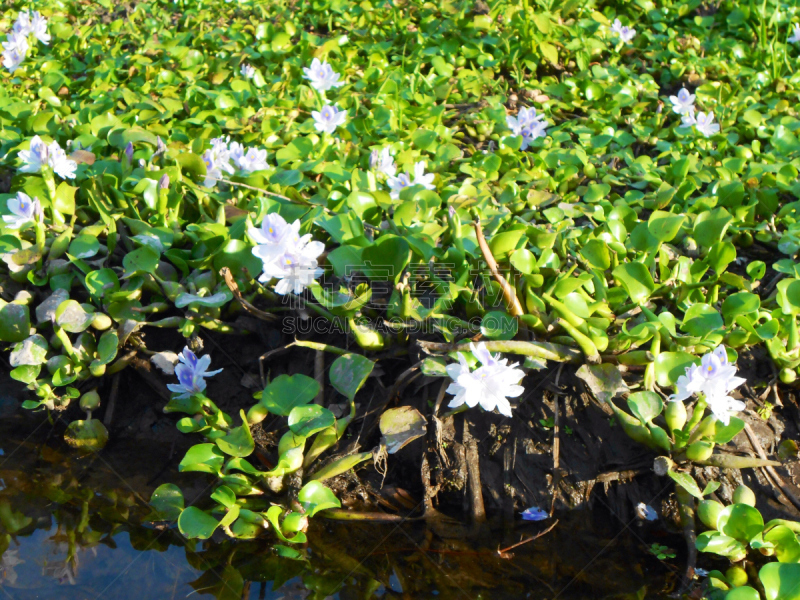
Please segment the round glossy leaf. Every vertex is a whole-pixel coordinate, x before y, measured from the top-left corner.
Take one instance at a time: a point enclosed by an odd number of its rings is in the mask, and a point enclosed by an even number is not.
[[[100,298],[104,297],[106,294],[115,292],[120,289],[120,285],[119,280],[115,272],[109,268],[105,268],[89,272],[85,278],[86,287],[93,296]]]
[[[694,355],[684,352],[662,352],[656,357],[655,366],[656,381],[660,387],[670,387],[675,385],[679,377],[685,374],[685,369],[697,363],[698,359]]]
[[[55,312],[55,322],[66,331],[72,333],[79,333],[87,329],[91,324],[94,318],[94,314],[86,311],[83,306],[74,300],[66,300],[59,305]]]
[[[709,211],[705,211],[698,216],[695,222],[693,238],[702,246],[711,247],[717,242],[721,241],[724,234],[733,219],[729,212],[725,208],[719,207]]]
[[[361,355],[357,354],[348,353],[337,358],[330,367],[329,373],[331,385],[344,396],[351,400],[353,400],[357,392],[362,386],[373,369],[375,364],[374,362]]]
[[[678,215],[664,211],[656,210],[651,215],[648,221],[648,229],[651,235],[660,242],[667,242],[672,240],[678,233],[685,220],[685,215]]]
[[[591,239],[580,250],[580,254],[594,268],[603,270],[608,269],[611,265],[611,255],[608,246],[605,242],[598,239]]]
[[[260,403],[272,413],[284,416],[288,416],[295,407],[305,405],[313,401],[320,389],[319,383],[314,379],[302,374],[298,374],[291,376],[283,374],[277,377],[270,382],[263,391]]]
[[[531,251],[525,248],[521,248],[514,251],[510,256],[510,262],[516,269],[525,274],[530,274],[536,272],[536,268],[537,258]]]
[[[621,264],[613,270],[613,276],[618,279],[627,292],[633,303],[640,303],[646,301],[655,289],[655,285],[649,271],[645,265],[637,262]]]
[[[786,563],[796,563],[800,562],[800,542],[795,532],[783,525],[779,525],[774,527],[767,532],[763,536],[764,541],[771,543],[774,547],[775,551],[775,556],[779,562]]]
[[[123,264],[127,276],[131,275],[135,273],[154,273],[159,261],[159,254],[149,246],[143,246],[133,251],[127,253],[123,259]]]
[[[691,306],[687,309],[681,326],[681,330],[690,335],[702,338],[711,333],[723,327],[724,323],[722,318],[714,308],[708,304],[703,303],[699,303]]]
[[[219,523],[214,517],[198,508],[193,506],[190,506],[182,511],[178,519],[178,527],[181,533],[186,537],[190,539],[209,539],[219,525]]]
[[[290,413],[288,417],[288,425],[292,432],[297,436],[308,437],[322,430],[335,424],[335,417],[331,411],[317,404],[295,407]]]
[[[70,243],[68,253],[73,257],[82,259],[94,257],[99,252],[100,244],[96,236],[86,235],[79,235]]]
[[[310,481],[298,492],[298,499],[304,508],[308,518],[313,517],[318,511],[330,508],[341,508],[341,503],[331,490],[323,484],[318,481]]]
[[[744,315],[752,313],[756,311],[760,308],[760,298],[755,294],[744,291],[732,294],[725,298],[721,307],[722,313],[726,320],[731,320],[738,315]],[[797,308],[800,309],[800,304]]]
[[[94,452],[101,450],[108,441],[108,432],[102,422],[96,419],[74,421],[69,425],[64,435],[65,441],[74,448]]]
[[[179,471],[194,471],[218,474],[225,460],[224,454],[219,450],[215,444],[207,443],[198,444],[190,448],[179,465]]]
[[[369,246],[363,249],[362,254],[363,264],[362,268],[365,274],[373,281],[387,281],[397,283],[410,259],[410,247],[407,241],[400,237],[392,235],[385,235]]]
[[[484,336],[491,340],[511,340],[516,334],[518,330],[518,324],[516,319],[504,312],[498,311],[493,311],[485,314],[481,322],[481,331]]]
[[[759,578],[762,582],[767,600],[800,600],[800,564],[794,563],[787,563],[773,562],[765,565],[759,572]]]
[[[696,544],[697,549],[703,552],[710,552],[733,559],[738,559],[743,558],[746,554],[746,549],[744,545],[736,539],[716,531],[707,531],[697,535]]]
[[[628,396],[627,402],[630,410],[643,424],[648,423],[662,412],[663,408],[663,403],[660,397],[654,392],[644,391],[646,392],[636,392]]]
[[[20,342],[18,342],[14,347],[10,355],[9,362],[12,367],[16,367],[28,365],[34,366],[43,364],[47,362],[47,352],[49,348],[47,340],[39,334],[35,334]]]
[[[242,409],[240,412],[243,423],[241,426],[231,429],[226,435],[215,440],[216,445],[226,454],[232,456],[242,458],[250,455],[254,449],[254,441],[250,432],[245,413]]]
[[[743,587],[738,587],[731,590],[725,595],[725,600],[760,600],[760,597],[757,591],[751,587],[747,586],[741,586]]]
[[[720,512],[717,522],[718,531],[728,536],[736,539],[745,543],[763,531],[764,522],[760,512],[755,508],[746,504],[733,504],[726,507]]]
[[[176,484],[166,483],[159,486],[153,493],[150,500],[150,504],[162,519],[172,521],[177,519],[184,508],[184,497],[180,489]]]
[[[18,304],[10,303],[3,305],[0,299],[0,341],[13,343],[22,341],[26,339],[30,336],[30,323],[29,310],[27,306]]]
[[[381,415],[379,423],[380,430],[384,438],[388,454],[393,454],[414,440],[424,435],[427,430],[427,421],[419,411],[409,405],[403,407],[388,409]]]

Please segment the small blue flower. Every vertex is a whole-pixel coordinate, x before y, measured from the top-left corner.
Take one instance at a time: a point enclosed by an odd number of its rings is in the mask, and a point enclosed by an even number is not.
[[[650,506],[640,502],[636,507],[636,511],[637,515],[640,519],[650,521],[654,521],[658,519],[658,515],[656,511]]]
[[[167,386],[170,391],[177,394],[176,398],[187,398],[194,394],[201,393],[205,390],[206,386],[205,378],[218,374],[222,369],[211,371],[207,371],[211,361],[209,354],[199,358],[186,346],[180,355],[178,355],[179,363],[175,368],[175,373],[178,378],[179,384],[168,384]]]
[[[550,515],[544,510],[538,507],[533,506],[527,509],[521,513],[523,520],[530,521],[541,521],[549,518]]]

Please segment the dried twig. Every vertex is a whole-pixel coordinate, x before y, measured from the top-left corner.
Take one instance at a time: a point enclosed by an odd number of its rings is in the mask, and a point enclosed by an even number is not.
[[[478,525],[485,522],[486,516],[482,493],[478,450],[475,438],[470,434],[467,420],[465,419],[463,423],[463,443],[466,449],[466,458],[468,474],[468,486],[472,514],[473,524]]]
[[[523,315],[524,311],[513,287],[507,281],[499,271],[498,266],[484,237],[479,218],[474,223],[478,244],[485,260],[493,276],[501,287],[509,311],[512,316],[518,317]]]
[[[545,535],[554,529],[559,522],[559,520],[557,520],[546,529],[539,533],[535,535],[522,540],[519,542],[503,549],[498,549],[497,554],[502,558],[507,559],[512,557],[507,554],[509,551],[529,542],[533,541]]]
[[[800,500],[785,483],[772,466],[764,466],[763,469],[767,475],[766,479],[772,484],[779,489],[782,494],[800,511]],[[752,445],[759,457],[763,460],[768,460],[764,450],[749,424],[745,423],[745,431]]]
[[[235,281],[229,268],[224,267],[220,270],[220,274],[223,278],[227,286],[236,299],[242,306],[246,310],[260,319],[267,321],[274,321],[278,318],[273,314],[265,312],[255,307],[244,298],[239,289]]]
[[[559,398],[559,394],[554,394],[554,415],[553,438],[552,450],[553,458],[553,492],[551,504],[550,515],[552,517],[554,513],[556,500],[558,491],[558,487],[561,478],[560,467],[560,448],[559,405],[558,407]],[[560,364],[556,376],[555,383],[555,387],[558,388],[561,372],[564,364]]]

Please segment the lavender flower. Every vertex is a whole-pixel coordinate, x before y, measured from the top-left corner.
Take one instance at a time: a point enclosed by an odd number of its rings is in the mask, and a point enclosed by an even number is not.
[[[391,155],[389,147],[385,147],[380,152],[377,150],[373,150],[370,157],[370,167],[389,179],[395,177],[397,169],[392,156]]]
[[[793,26],[793,34],[787,40],[792,43],[796,43],[800,42],[800,23],[795,23]]]
[[[534,506],[523,511],[521,514],[522,519],[528,521],[540,521],[545,520],[549,518],[548,512],[538,507]]]
[[[227,139],[221,138],[215,138],[211,140],[212,147],[204,153],[203,158],[207,170],[204,186],[210,188],[216,186],[217,181],[223,178],[223,172],[232,174],[236,171],[230,163],[230,153],[228,147]]]
[[[41,171],[44,166],[48,166],[57,174],[63,178],[68,179],[74,178],[77,167],[77,163],[69,158],[56,140],[48,145],[38,136],[34,136],[31,141],[29,150],[23,150],[19,152],[19,158],[24,162],[23,166],[18,169],[22,172],[33,173]]]
[[[266,163],[267,151],[263,149],[251,148],[246,148],[241,144],[237,142],[230,143],[230,157],[237,169],[248,173],[266,169],[270,166]]]
[[[199,358],[186,346],[183,351],[178,355],[179,363],[175,368],[175,373],[178,378],[179,384],[168,384],[167,387],[170,391],[179,395],[175,398],[187,398],[194,394],[201,393],[206,389],[206,378],[217,374],[223,370],[207,371],[211,361],[209,354]]]
[[[412,180],[410,174],[404,173],[394,177],[388,177],[387,182],[391,191],[390,196],[394,199],[398,199],[402,189],[415,185],[420,185],[431,190],[435,189],[433,182],[435,175],[431,173],[425,174],[425,168],[426,164],[423,160],[415,164],[414,171],[414,179]]]
[[[619,19],[615,19],[610,29],[613,33],[619,37],[620,41],[624,43],[628,43],[634,38],[636,34],[635,29],[631,28],[622,25]]]
[[[526,150],[532,141],[540,137],[545,137],[547,124],[536,112],[535,108],[531,108],[521,107],[516,117],[510,116],[506,116],[506,122],[513,135],[522,137],[522,142],[519,150]]]
[[[12,74],[22,63],[27,55],[28,45],[27,34],[17,31],[13,31],[7,37],[6,41],[1,44],[4,50],[3,55],[3,64]]]

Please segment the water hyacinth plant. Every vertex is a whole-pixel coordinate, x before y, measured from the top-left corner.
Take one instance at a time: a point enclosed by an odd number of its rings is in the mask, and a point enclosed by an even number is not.
[[[11,377],[25,387],[24,407],[77,419],[70,440],[107,440],[93,420],[79,401],[94,386],[104,395],[119,377],[147,377],[145,366],[173,364],[163,353],[192,347],[207,336],[232,355],[213,379],[208,357],[183,349],[171,375],[150,374],[182,431],[199,439],[180,467],[212,477],[213,497],[193,508],[170,486],[152,500],[190,538],[205,539],[218,530],[239,538],[271,532],[282,541],[302,542],[310,516],[340,503],[323,482],[365,463],[379,464],[421,437],[442,456],[454,450],[433,435],[455,409],[482,406],[459,416],[458,426],[551,422],[554,441],[570,443],[537,386],[545,380],[561,394],[585,384],[615,423],[607,437],[623,433],[644,446],[692,503],[707,496],[690,474],[695,466],[746,469],[782,463],[727,447],[746,434],[747,407],[783,414],[776,398],[796,383],[800,362],[800,224],[798,79],[787,66],[798,56],[789,11],[721,3],[714,12],[700,6],[493,3],[451,8],[414,0],[400,10],[394,3],[214,3],[143,0],[118,17],[106,4],[42,0],[40,14],[7,12],[0,102],[0,339]],[[307,350],[314,367],[298,361],[279,376],[288,347]],[[214,386],[246,387],[259,386],[254,404]],[[508,515],[541,500],[509,495]],[[364,433],[342,438],[356,418]],[[231,402],[218,406],[210,389]]]

